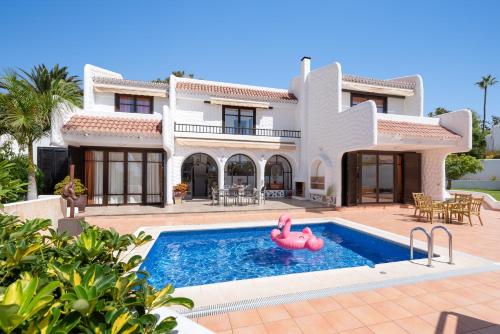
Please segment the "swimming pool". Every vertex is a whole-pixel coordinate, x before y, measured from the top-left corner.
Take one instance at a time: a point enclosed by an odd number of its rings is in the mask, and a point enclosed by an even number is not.
[[[325,242],[323,249],[317,252],[302,250],[289,251],[278,247],[270,240],[270,232],[273,226],[261,227],[162,232],[158,237],[140,268],[150,273],[148,280],[155,288],[161,288],[167,283],[171,283],[176,287],[182,287],[253,278],[361,266],[367,265],[372,267],[376,264],[409,260],[409,248],[405,246],[361,231],[349,228],[333,222],[310,224],[297,224],[292,226],[292,231],[299,231],[308,225],[316,236],[321,236]],[[416,260],[427,256],[426,252],[416,250],[414,256]]]

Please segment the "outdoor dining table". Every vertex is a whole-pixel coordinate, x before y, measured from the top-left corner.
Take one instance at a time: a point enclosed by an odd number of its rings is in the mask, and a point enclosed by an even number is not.
[[[451,198],[440,201],[432,201],[435,203],[439,203],[443,205],[445,212],[445,219],[444,217],[445,223],[451,223],[451,212],[450,212],[453,205],[456,204],[461,203],[452,198]]]

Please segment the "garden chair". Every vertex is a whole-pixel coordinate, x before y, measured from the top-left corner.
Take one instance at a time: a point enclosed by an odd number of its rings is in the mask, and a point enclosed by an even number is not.
[[[442,214],[443,219],[445,217],[446,213],[446,209],[443,203],[441,202],[433,202],[432,198],[429,196],[423,196],[420,200],[420,215],[425,214],[427,220],[430,220],[430,223],[433,224],[434,215],[437,214],[439,219]]]
[[[456,202],[463,201],[470,201],[468,200],[472,199],[472,194],[456,193],[454,194],[454,198]]]
[[[481,197],[479,198],[471,198],[468,202],[463,205],[461,214],[462,218],[462,222],[464,216],[468,218],[469,222],[469,223],[472,227],[472,221],[471,217],[474,216],[472,215],[477,216],[480,222],[481,226],[483,226],[483,224],[480,213],[481,207],[483,202],[483,198]]]
[[[417,216],[417,210],[419,216],[421,215],[420,208],[420,202],[422,198],[425,195],[422,193],[413,193],[414,206],[415,206],[414,216]]]
[[[211,195],[212,199],[212,205],[220,204],[220,193],[219,189],[212,187]]]
[[[265,204],[266,197],[265,192],[266,192],[266,188],[265,185],[263,185],[260,190],[260,193],[259,204],[261,203]]]

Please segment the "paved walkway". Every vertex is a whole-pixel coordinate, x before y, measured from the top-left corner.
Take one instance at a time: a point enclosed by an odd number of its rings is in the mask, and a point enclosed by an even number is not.
[[[474,275],[455,277],[443,280],[429,281],[411,285],[404,285],[310,300],[306,301],[211,316],[195,319],[200,324],[218,333],[233,334],[253,333],[294,334],[350,333],[354,334],[377,333],[383,334],[402,333],[427,334],[462,333],[487,334],[500,333],[500,271]]]
[[[335,296],[291,304],[274,306],[269,308],[230,313],[196,319],[199,323],[217,332],[224,333],[416,333],[470,333],[481,334],[500,333],[500,271],[478,274],[412,284]],[[200,224],[277,219],[277,212],[254,212],[198,213],[189,214],[104,217],[89,217],[88,222],[105,227],[113,227],[120,232],[132,232],[141,226]],[[395,206],[349,208],[338,211],[311,211],[293,212],[293,218],[315,218],[340,217],[408,237],[412,227],[421,226],[429,230],[431,224],[413,217],[413,209]],[[484,227],[475,219],[472,227],[467,224],[447,224],[454,237],[454,249],[500,262],[500,211],[483,210]],[[440,246],[447,246],[445,235],[439,235],[436,241]]]

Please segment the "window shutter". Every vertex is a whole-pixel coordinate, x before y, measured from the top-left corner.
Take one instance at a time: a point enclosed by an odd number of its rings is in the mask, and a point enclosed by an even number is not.
[[[119,111],[119,106],[120,98],[119,94],[116,94],[115,92],[115,111]]]
[[[415,192],[421,192],[421,154],[408,152],[403,154],[403,202],[409,204],[413,203],[413,198],[412,194]]]

